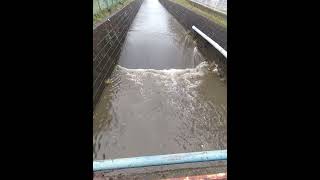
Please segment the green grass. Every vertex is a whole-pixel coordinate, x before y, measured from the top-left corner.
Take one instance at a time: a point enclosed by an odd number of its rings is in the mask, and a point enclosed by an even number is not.
[[[171,1],[181,5],[189,9],[198,14],[208,18],[210,20],[223,27],[223,28],[227,28],[227,22],[226,18],[222,16],[222,15],[217,12],[214,12],[210,13],[192,5],[191,3],[186,0],[169,0]]]
[[[119,2],[119,3],[112,6],[108,8],[106,8],[100,11],[94,15],[93,16],[93,24],[94,26],[103,21],[108,17],[113,14],[113,13],[118,11],[122,9],[122,8],[126,6],[131,2],[135,0],[123,0]]]

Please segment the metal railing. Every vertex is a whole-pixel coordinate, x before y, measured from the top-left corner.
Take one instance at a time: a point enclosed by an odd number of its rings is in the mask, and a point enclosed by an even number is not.
[[[216,150],[212,151],[206,151],[198,152],[182,153],[174,154],[160,155],[146,156],[116,159],[102,160],[98,160],[93,162],[93,171],[101,171],[119,169],[135,168],[142,167],[155,166],[168,165],[177,164],[192,163],[199,162],[216,161],[227,160],[227,150]]]
[[[215,48],[227,59],[227,51],[222,48],[219,44],[214,41],[200,30],[197,27],[193,26],[192,25],[192,29],[195,31],[207,41]]]

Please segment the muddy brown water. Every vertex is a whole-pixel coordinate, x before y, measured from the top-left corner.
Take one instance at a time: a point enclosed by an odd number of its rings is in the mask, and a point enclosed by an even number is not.
[[[107,85],[95,109],[93,116],[93,156],[94,160],[174,153],[210,150],[227,149],[227,86],[225,81],[221,80],[218,74],[217,66],[213,63],[208,63],[198,50],[192,38],[176,20],[157,0],[144,0],[142,5],[133,22],[128,33],[117,65],[110,78],[106,81]]]

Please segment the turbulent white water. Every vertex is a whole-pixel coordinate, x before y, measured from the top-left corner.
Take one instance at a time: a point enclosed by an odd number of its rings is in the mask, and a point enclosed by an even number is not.
[[[164,152],[168,153],[201,150],[223,149],[226,148],[226,83],[218,77],[217,65],[205,62],[201,62],[196,68],[159,70],[149,69],[128,69],[117,65],[110,79],[106,82],[108,85],[99,104],[95,112],[94,120],[99,127],[95,127],[94,146],[94,158],[100,159],[132,155],[155,154],[160,152]]]
[[[163,6],[156,0],[144,0],[144,1],[131,26],[122,49],[118,63],[110,77],[105,83],[108,83],[95,108],[93,119],[93,158],[97,160],[102,159],[117,158],[198,151],[206,150],[227,149],[226,123],[227,119],[227,89],[226,82],[220,78],[218,67],[213,63],[208,63],[198,50],[195,41]]]
[[[156,93],[154,92],[162,93],[167,95],[179,93],[186,93],[190,99],[194,88],[200,88],[200,84],[204,82],[210,76],[218,79],[217,75],[218,71],[217,69],[217,65],[213,64],[209,64],[206,62],[201,62],[196,68],[180,69],[157,70],[153,69],[128,69],[117,65],[115,69],[114,75],[109,82],[111,82],[115,85],[110,88],[117,88],[115,89],[121,88],[118,86],[130,86],[130,88],[139,88],[141,93],[150,95]],[[223,84],[220,81],[219,84]]]

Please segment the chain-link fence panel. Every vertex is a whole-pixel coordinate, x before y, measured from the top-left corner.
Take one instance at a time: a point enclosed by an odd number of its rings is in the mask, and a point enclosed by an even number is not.
[[[126,1],[124,0],[93,0],[93,14],[97,14],[98,12],[103,10],[112,8],[115,5],[121,2]]]
[[[194,1],[209,7],[215,9],[222,11],[222,12],[227,13],[227,0],[191,0]]]

